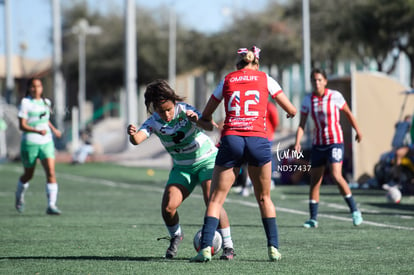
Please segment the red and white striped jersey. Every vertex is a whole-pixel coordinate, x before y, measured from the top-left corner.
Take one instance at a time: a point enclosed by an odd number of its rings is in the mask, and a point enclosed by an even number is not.
[[[267,137],[266,128],[266,116],[268,99],[269,93],[273,98],[282,92],[280,85],[270,76],[263,72],[250,69],[241,69],[228,74],[223,81],[222,80],[213,93],[212,98],[220,102],[224,97],[224,104],[226,116],[223,127],[222,136],[229,135],[250,136]]]
[[[315,124],[313,140],[313,145],[326,145],[338,143],[343,143],[343,134],[340,122],[340,112],[345,106],[347,104],[342,94],[338,91],[329,89],[325,89],[325,92],[323,96],[318,96],[313,93],[306,96],[303,100],[301,108],[301,113],[305,115],[310,114]]]

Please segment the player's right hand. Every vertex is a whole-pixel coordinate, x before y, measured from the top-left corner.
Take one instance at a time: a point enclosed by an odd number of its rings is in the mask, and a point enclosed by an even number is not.
[[[137,133],[137,127],[135,125],[131,124],[129,124],[127,128],[127,134],[129,135],[133,135]]]
[[[43,129],[39,131],[39,134],[43,136],[45,136],[47,132],[47,131]]]

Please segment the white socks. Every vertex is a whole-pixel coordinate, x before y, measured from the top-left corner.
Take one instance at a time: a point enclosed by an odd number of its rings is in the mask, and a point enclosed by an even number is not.
[[[180,224],[175,224],[177,225],[170,226],[166,226],[171,237],[172,237],[176,236],[181,235],[182,231],[181,230]]]
[[[223,247],[228,248],[228,247],[233,248],[233,243],[232,241],[230,227],[226,227],[228,228],[224,228],[218,229],[218,232],[222,235],[223,243]]]
[[[58,192],[58,184],[56,183],[47,183],[46,186],[46,191],[48,202],[48,206],[54,208],[56,207],[57,196]]]
[[[16,198],[20,200],[20,201],[24,201],[24,195],[29,186],[29,182],[25,183],[22,183],[19,179],[17,186],[16,194]]]

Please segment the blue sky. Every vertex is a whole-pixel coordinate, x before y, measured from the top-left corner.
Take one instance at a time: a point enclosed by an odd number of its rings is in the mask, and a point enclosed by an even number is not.
[[[50,42],[52,35],[52,11],[51,0],[7,0],[11,2],[11,17],[13,54],[19,55],[22,53],[20,45],[25,44],[27,47],[24,53],[26,57],[38,59],[50,57],[52,54],[52,46]],[[181,23],[198,31],[209,33],[220,31],[220,29],[231,23],[231,18],[236,13],[247,11],[256,11],[265,8],[268,2],[273,0],[181,0],[135,0],[138,5],[153,9],[163,6],[171,6],[175,9]],[[122,11],[124,0],[84,0],[88,3],[88,8],[97,10],[104,13],[109,8],[116,6]],[[5,12],[4,5],[0,3],[0,55],[4,55],[5,51]],[[73,0],[60,0],[65,6]]]

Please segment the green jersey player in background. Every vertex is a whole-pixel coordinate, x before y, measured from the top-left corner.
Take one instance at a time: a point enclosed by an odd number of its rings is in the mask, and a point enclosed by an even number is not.
[[[131,123],[126,129],[131,143],[137,146],[153,134],[157,135],[165,148],[172,158],[173,164],[164,192],[162,200],[162,216],[171,238],[165,257],[169,259],[176,257],[179,243],[183,240],[184,235],[180,224],[177,209],[191,193],[197,185],[201,184],[205,204],[207,204],[210,193],[211,180],[217,152],[217,148],[210,138],[203,132],[201,128],[212,130],[214,124],[199,120],[200,112],[193,107],[183,102],[183,98],[177,95],[165,80],[156,80],[148,85],[144,94],[147,111],[151,115],[142,125],[139,129]],[[220,259],[229,260],[233,259],[234,254],[233,243],[231,237],[229,220],[223,207],[220,214],[219,230],[223,239],[223,253]]]
[[[29,186],[29,182],[32,178],[34,173],[37,159],[39,158],[46,174],[46,191],[48,202],[46,213],[50,215],[58,215],[62,212],[57,208],[56,204],[58,192],[58,186],[55,174],[55,148],[52,133],[59,139],[62,133],[54,127],[50,121],[50,117],[51,103],[49,99],[43,97],[43,86],[41,80],[37,78],[33,78],[28,80],[26,96],[21,101],[18,114],[20,130],[23,131],[21,142],[21,158],[24,168],[24,173],[19,179],[17,185],[15,207],[21,213],[24,209],[24,195]]]

